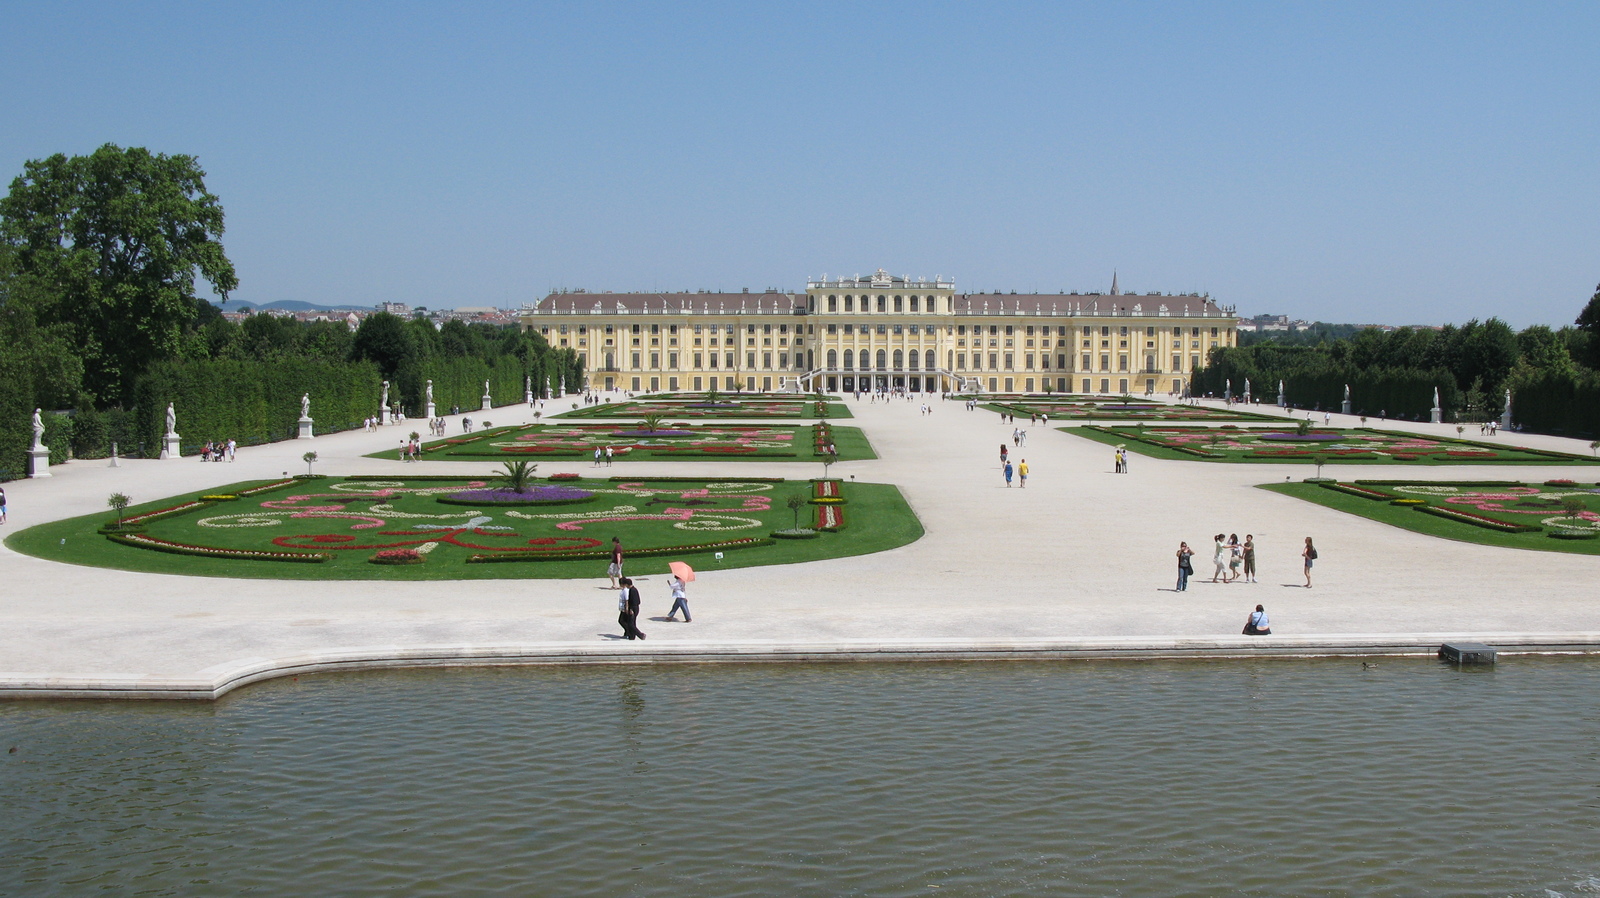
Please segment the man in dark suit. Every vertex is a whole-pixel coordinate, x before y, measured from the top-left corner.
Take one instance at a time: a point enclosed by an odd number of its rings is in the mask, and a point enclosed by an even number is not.
[[[620,579],[621,591],[619,595],[619,614],[618,621],[623,629],[624,637],[629,640],[638,639],[643,640],[647,636],[637,628],[637,619],[641,609],[641,595],[630,579],[625,577]]]

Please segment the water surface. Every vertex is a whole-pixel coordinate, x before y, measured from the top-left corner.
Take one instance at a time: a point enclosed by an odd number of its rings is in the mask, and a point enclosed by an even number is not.
[[[271,682],[236,692],[216,704],[76,702],[0,704],[0,796],[0,895],[268,895],[295,894],[731,896],[740,895],[1530,895],[1599,893],[1600,665],[1585,660],[1517,658],[1492,671],[1460,671],[1422,660],[1319,661],[537,668],[354,674]]]

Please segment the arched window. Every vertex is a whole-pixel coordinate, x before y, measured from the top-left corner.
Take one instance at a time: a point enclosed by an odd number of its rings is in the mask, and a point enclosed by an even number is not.
[[[909,308],[910,312],[915,313],[919,311],[919,298],[914,295],[910,297],[910,304]]]
[[[838,298],[835,294],[828,297],[828,312],[838,312]]]
[[[837,350],[833,349],[830,349],[827,354],[827,368],[837,368]]]
[[[885,370],[886,368],[887,354],[885,350],[879,349],[876,354],[876,368],[879,370]]]
[[[849,312],[853,311],[853,297],[847,294],[844,298],[844,311]]]
[[[877,297],[877,310],[879,313],[883,313],[887,311],[887,298],[884,294]]]
[[[925,367],[930,370],[937,368],[935,351],[930,349],[925,352]]]
[[[903,351],[897,348],[893,353],[893,368],[897,370],[904,367],[904,360]]]
[[[919,368],[920,353],[913,349],[909,354],[909,367],[911,370],[915,370]]]
[[[843,357],[844,361],[843,368],[848,369],[852,368],[853,356],[853,350],[849,349],[845,349]],[[830,357],[832,352],[830,349]]]
[[[894,312],[899,313],[903,312],[903,298],[897,295],[893,299],[893,308]]]

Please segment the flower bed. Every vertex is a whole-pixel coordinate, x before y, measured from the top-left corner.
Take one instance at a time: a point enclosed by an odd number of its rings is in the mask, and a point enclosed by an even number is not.
[[[816,530],[836,533],[845,527],[845,520],[844,509],[837,505],[818,505],[817,510],[817,519]]]
[[[326,562],[332,557],[322,553],[281,552],[222,548],[185,544],[151,537],[141,533],[124,535],[108,534],[106,538],[119,543],[173,554],[188,555],[235,560],[251,560],[314,563]]]
[[[1542,529],[1541,526],[1507,522],[1450,508],[1428,505],[1413,506],[1417,511],[1490,529],[1508,533],[1519,533],[1536,532]]]
[[[1323,482],[1321,486],[1332,490],[1369,499],[1381,501],[1387,501],[1395,498],[1390,494],[1345,483],[1331,482]]]
[[[408,565],[425,563],[425,556],[415,549],[393,549],[379,551],[368,559],[370,563],[385,565]]]
[[[818,480],[813,482],[813,496],[810,501],[814,504],[841,504],[845,502],[841,490],[841,480]]]
[[[544,486],[540,485],[521,492],[500,488],[467,490],[442,496],[435,497],[435,501],[445,504],[475,506],[539,506],[577,504],[587,502],[594,498],[595,492],[568,486]]]
[[[627,552],[628,558],[649,557],[746,548],[771,544],[771,537],[750,537],[739,539],[656,548],[632,549]],[[591,551],[559,552],[532,554],[517,554],[473,555],[466,559],[467,563],[489,563],[610,558],[610,550],[606,548]]]

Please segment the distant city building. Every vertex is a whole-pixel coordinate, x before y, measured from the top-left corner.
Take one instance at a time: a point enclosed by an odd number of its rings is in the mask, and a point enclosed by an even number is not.
[[[376,311],[388,313],[403,317],[409,317],[410,313],[410,307],[407,303],[389,302],[388,301],[377,304]]]
[[[553,293],[521,310],[522,327],[542,334],[553,347],[574,349],[584,361],[591,388],[645,390],[873,390],[1097,393],[1186,392],[1190,376],[1214,348],[1238,345],[1236,311],[1199,295],[1122,295],[1114,275],[1110,294],[957,294],[953,281],[892,276],[881,269],[871,276],[809,280],[805,292],[723,293]]]

